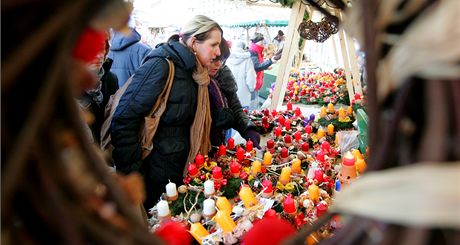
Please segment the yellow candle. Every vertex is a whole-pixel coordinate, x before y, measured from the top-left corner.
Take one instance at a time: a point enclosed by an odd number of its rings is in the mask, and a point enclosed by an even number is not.
[[[301,171],[301,160],[297,158],[292,161],[292,165],[291,168],[293,173],[300,173]]]
[[[325,137],[325,133],[322,127],[320,127],[317,132],[317,136],[318,138],[322,138]]]
[[[243,186],[240,191],[239,194],[240,198],[243,202],[244,206],[247,208],[249,208],[257,204],[258,204],[257,200],[254,195],[250,187],[246,186]]]
[[[222,211],[218,211],[216,215],[215,215],[213,219],[224,232],[232,232],[233,230],[236,226],[235,222],[232,219],[228,213]]]
[[[261,173],[261,162],[256,160],[256,161],[253,162],[252,165],[251,169],[253,177],[254,176],[256,176],[260,171]]]
[[[314,183],[308,187],[308,191],[310,199],[314,204],[317,204],[319,202],[319,198],[320,192],[318,186]]]
[[[331,103],[329,103],[327,107],[328,112],[330,113],[334,113],[335,112],[334,105]]]
[[[353,110],[352,106],[348,106],[347,111],[348,115],[352,116],[353,114]]]
[[[205,229],[201,223],[197,222],[198,223],[193,223],[190,228],[190,232],[195,239],[201,244],[202,244],[202,239],[209,235],[208,231]]]
[[[334,125],[333,124],[329,124],[327,127],[327,131],[328,135],[333,135],[334,133]]]
[[[339,118],[345,118],[346,117],[346,113],[343,107],[340,107],[339,112]]]
[[[281,172],[279,179],[280,183],[284,185],[285,185],[290,182],[291,174],[291,168],[289,167],[284,167]]]
[[[338,145],[339,145],[339,143],[340,137],[339,139],[339,134],[336,134],[335,137],[335,144]]]
[[[326,107],[322,106],[324,107],[321,107],[320,114],[320,118],[322,118],[326,116],[327,114]]]
[[[358,160],[357,158],[355,165],[356,169],[360,174],[364,173],[365,169],[366,171],[367,166],[365,160],[361,158],[359,158]]]
[[[354,149],[353,151],[352,149],[352,155],[354,156],[355,160],[362,159],[363,159],[363,157],[361,153],[358,149]]]
[[[272,163],[272,154],[268,151],[264,153],[263,164],[266,166],[270,166]]]
[[[221,196],[217,198],[216,205],[220,211],[223,211],[228,213],[229,214],[233,213],[232,212],[232,207],[230,203],[226,197],[222,196]]]

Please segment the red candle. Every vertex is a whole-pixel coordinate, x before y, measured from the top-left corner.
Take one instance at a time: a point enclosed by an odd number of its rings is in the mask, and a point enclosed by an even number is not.
[[[271,113],[274,118],[277,114],[277,111],[273,109],[271,112]]]
[[[316,158],[318,161],[323,162],[325,161],[325,155],[323,151],[321,151],[317,153]]]
[[[266,179],[262,181],[263,191],[263,193],[272,193],[273,189],[272,182],[270,180]]]
[[[355,159],[353,155],[349,152],[347,152],[343,158],[343,160],[342,164],[348,166],[354,166],[355,164]]]
[[[239,161],[242,161],[244,158],[245,150],[240,147],[238,147],[236,151],[236,156]]]
[[[278,119],[280,127],[282,125],[284,125],[285,121],[285,119],[283,115],[279,115]]]
[[[268,122],[268,118],[269,117],[266,116],[262,117],[262,122],[263,124],[267,124]]]
[[[284,137],[284,142],[287,144],[291,144],[292,143],[292,139],[290,135],[286,134]]]
[[[274,209],[270,209],[266,211],[264,215],[264,218],[275,218],[277,217],[277,213]]]
[[[187,166],[187,170],[190,177],[193,178],[198,176],[199,171],[196,165],[196,164],[191,163]]]
[[[282,129],[280,127],[276,127],[278,128],[275,128],[275,136],[277,137],[281,136],[282,132]]]
[[[323,141],[321,145],[321,147],[322,151],[327,152],[331,151],[330,150],[330,145],[328,141]]]
[[[301,132],[300,131],[296,131],[294,135],[294,137],[296,141],[300,141],[302,136]]]
[[[265,116],[269,116],[270,113],[268,109],[266,109],[262,111]]]
[[[204,156],[202,154],[198,153],[195,158],[195,163],[198,169],[201,169],[203,167],[204,163]]]
[[[221,144],[219,148],[219,156],[225,156],[226,154],[226,146],[222,144]]]
[[[323,182],[324,180],[323,176],[324,172],[320,169],[316,169],[314,172],[314,177],[313,179],[318,181],[318,184]]]
[[[222,173],[222,169],[220,167],[216,166],[217,167],[214,167],[212,171],[213,177],[216,180],[221,180],[223,176]]]
[[[228,140],[227,145],[228,149],[233,150],[234,148],[234,139],[230,137]]]
[[[356,100],[362,99],[361,98],[361,97],[359,93],[355,93],[354,98]]]
[[[273,140],[271,139],[267,141],[267,148],[270,149],[274,148],[274,144],[275,144]]]
[[[283,203],[284,212],[293,215],[295,215],[297,211],[295,205],[294,199],[292,198],[291,194],[288,194]]]
[[[290,130],[291,126],[291,122],[290,119],[286,119],[284,122],[284,127],[287,129],[285,130]]]
[[[230,171],[234,177],[238,177],[240,173],[241,167],[241,166],[238,162],[234,161],[232,161],[230,165]]]
[[[253,142],[249,139],[246,143],[246,151],[249,152],[253,150]]]
[[[325,204],[322,200],[317,206],[317,216],[318,218],[322,216],[326,213],[328,209],[327,204]]]
[[[307,125],[305,128],[305,132],[308,134],[312,133],[312,126],[311,125]]]
[[[287,103],[287,110],[290,111],[292,110],[292,104],[289,100]]]
[[[281,150],[280,154],[281,156],[281,158],[287,158],[288,156],[288,149],[285,147],[284,146]]]
[[[309,146],[308,142],[304,142],[301,146],[302,151],[304,152],[308,152],[309,148]]]
[[[296,107],[295,112],[295,116],[299,117],[299,115],[300,117],[302,113],[301,112],[301,111],[299,107]]]

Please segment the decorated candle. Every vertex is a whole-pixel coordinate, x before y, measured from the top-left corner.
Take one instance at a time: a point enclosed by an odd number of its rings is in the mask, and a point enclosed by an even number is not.
[[[292,137],[288,134],[287,133],[284,137],[284,141],[286,145],[291,144],[292,144]]]
[[[177,199],[178,195],[177,188],[175,183],[169,182],[166,186],[166,193],[168,200],[173,200],[173,201]]]
[[[319,202],[319,203],[316,208],[317,208],[317,216],[318,218],[324,215],[327,211],[328,210],[328,206],[326,202],[324,201],[323,201]]]
[[[237,159],[240,161],[244,160],[245,156],[245,152],[243,148],[239,147],[237,147],[236,154]]]
[[[355,160],[353,155],[348,151],[345,154],[342,158],[342,166],[339,173],[339,179],[341,183],[342,187],[347,184],[351,183],[356,177],[356,173]]]
[[[333,124],[329,124],[327,127],[327,134],[329,135],[333,135],[334,133],[334,125]]]
[[[317,204],[319,201],[320,192],[318,186],[314,183],[308,187],[308,191],[310,199],[314,204]]]
[[[324,107],[321,107],[320,112],[320,118],[324,118],[327,114],[327,112],[326,107],[322,106]]]
[[[289,154],[288,149],[285,147],[283,147],[280,152],[281,159],[282,158],[288,158]]]
[[[316,159],[320,162],[324,162],[325,160],[325,155],[323,151],[322,150],[320,151],[316,154]]]
[[[246,208],[250,208],[253,206],[258,204],[257,200],[254,195],[250,187],[246,185],[243,185],[240,190],[239,195],[240,199],[242,200],[244,205]]]
[[[219,148],[219,156],[225,156],[226,154],[226,150],[227,150],[225,145],[221,144]]]
[[[330,143],[327,141],[323,141],[321,144],[321,148],[323,152],[329,152],[330,150]]]
[[[273,188],[272,184],[273,185],[271,181],[267,179],[264,179],[262,182],[263,189],[263,193],[262,193],[264,197],[267,197],[265,198],[272,196],[273,192]]]
[[[170,212],[168,202],[166,200],[162,200],[157,203],[157,207],[158,217],[161,218],[165,218],[170,216]]]
[[[338,147],[340,140],[339,134],[335,134],[334,144],[335,143]]]
[[[353,110],[351,106],[348,106],[347,111],[348,115],[352,116],[353,114]]]
[[[305,128],[305,132],[308,134],[312,133],[312,126],[311,125],[307,125]]]
[[[209,198],[203,201],[203,216],[207,218],[211,218],[214,214],[216,210],[215,209],[215,201],[212,199]]]
[[[302,142],[301,149],[304,153],[305,153],[309,151],[309,143],[308,142],[304,142],[303,144]]]
[[[292,168],[292,173],[293,173],[297,174],[301,172],[301,160],[297,158],[296,158],[292,161],[291,170]]]
[[[253,149],[253,142],[249,139],[246,143],[246,150],[247,152],[251,152]]]
[[[204,156],[202,154],[198,153],[195,158],[195,163],[198,169],[201,169],[203,167],[204,163]]]
[[[289,101],[288,100],[286,107],[287,105],[287,110],[290,111],[292,110],[292,103]]]
[[[322,127],[319,127],[318,131],[317,132],[317,136],[318,138],[322,138],[325,137],[325,133]]]
[[[300,117],[302,113],[300,108],[298,107],[297,106],[295,110],[294,113],[295,111],[295,116],[299,117],[299,115]]]
[[[286,119],[284,122],[284,126],[287,131],[289,131],[291,127],[291,123],[290,119]]]
[[[226,197],[222,196],[219,196],[216,201],[216,205],[220,211],[227,212],[225,213],[231,214],[232,212],[232,206]]]
[[[268,124],[268,117],[267,116],[263,116],[262,119],[262,124]]]
[[[327,109],[328,113],[334,113],[335,112],[334,105],[331,103],[330,102],[327,106]]]
[[[269,149],[273,148],[275,144],[273,140],[271,139],[269,139],[266,144],[267,148]]]
[[[264,165],[266,166],[270,166],[272,163],[272,154],[268,151],[264,153],[263,162]]]
[[[366,171],[367,166],[365,160],[361,158],[360,158],[356,160],[355,165],[356,169],[360,174],[364,173],[365,169]]]
[[[344,156],[342,160],[343,165],[350,166],[354,166],[355,162],[355,157],[348,151],[347,151]]]
[[[200,222],[198,222],[191,224],[190,231],[190,232],[195,239],[201,244],[202,244],[202,239],[203,239],[210,234],[209,233],[203,226]]]
[[[283,115],[279,115],[278,119],[280,127],[281,126],[283,126],[285,122],[285,117]]]
[[[297,209],[296,208],[294,199],[293,199],[291,194],[288,194],[284,201],[283,202],[283,208],[284,212],[291,215],[295,215],[297,213]]]
[[[342,119],[346,117],[346,113],[343,107],[340,107],[339,112],[339,119],[342,118]]]
[[[218,181],[222,180],[223,176],[221,167],[216,166],[216,167],[213,168],[212,173],[214,180]]]
[[[227,145],[228,149],[233,150],[234,148],[234,139],[230,137],[227,142]]]
[[[204,182],[204,194],[207,198],[208,197],[212,195],[214,195],[215,191],[214,181],[210,180],[208,180]]]
[[[314,171],[318,169],[318,162],[314,161],[310,164],[312,165],[308,168],[307,177],[309,179],[313,179],[314,177]]]
[[[274,118],[277,114],[277,112],[274,108],[271,112],[271,113]]]
[[[279,180],[281,184],[285,185],[290,182],[291,178],[291,168],[289,167],[284,167],[281,172],[279,179]]]
[[[230,171],[233,176],[234,177],[238,177],[240,173],[241,169],[241,165],[237,162],[236,161],[232,161],[230,164]]]
[[[280,127],[276,127],[274,133],[275,131],[275,136],[277,137],[281,136],[282,132],[282,128]]]
[[[236,226],[235,222],[231,218],[229,213],[222,211],[219,210],[213,219],[221,229],[225,232],[232,232],[233,230]]]
[[[294,134],[294,137],[297,142],[301,140],[302,136],[302,133],[300,131],[296,131]]]
[[[261,162],[256,160],[257,161],[253,161],[252,163],[251,172],[253,176],[256,176],[260,171],[261,173]]]
[[[323,182],[324,180],[323,176],[324,174],[323,170],[322,170],[318,168],[318,170],[317,168],[314,172],[314,176],[313,179],[317,181],[319,184]]]
[[[199,172],[198,168],[197,168],[196,164],[190,163],[187,167],[187,169],[188,173],[191,178],[197,177],[197,176]]]

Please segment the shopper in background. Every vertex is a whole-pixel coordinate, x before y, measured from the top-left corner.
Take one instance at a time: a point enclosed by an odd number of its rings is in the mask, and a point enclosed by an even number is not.
[[[251,53],[251,58],[254,64],[254,68],[256,72],[256,84],[255,91],[251,95],[251,105],[252,109],[258,108],[259,99],[258,90],[262,87],[264,80],[264,70],[269,69],[272,64],[276,62],[276,61],[273,57],[269,59],[265,60],[263,53],[264,47],[263,42],[264,38],[263,34],[256,32],[251,39],[252,44],[249,49],[250,55]]]
[[[220,49],[221,55],[217,57],[213,60],[208,68],[211,81],[209,88],[213,123],[211,133],[211,145],[218,146],[225,143],[226,137],[231,135],[224,133],[229,129],[233,128],[234,129],[247,140],[251,140],[256,148],[260,148],[259,144],[260,140],[260,134],[256,131],[253,123],[244,112],[240,101],[237,94],[238,87],[233,74],[229,67],[226,66],[226,61],[231,56],[229,47],[227,42],[223,39],[220,45]],[[249,55],[247,57],[249,60]]]
[[[276,47],[276,51],[282,50],[283,46],[284,48],[285,39],[284,32],[281,30],[279,30],[277,36],[273,38],[273,43]]]
[[[250,53],[246,50],[246,46],[244,41],[238,40],[233,44],[230,55],[226,62],[226,66],[231,70],[235,78],[238,89],[237,94],[243,108],[254,109],[256,108],[250,108],[251,100],[251,95],[254,91],[256,86],[256,74],[253,61],[251,60]]]
[[[127,35],[123,33],[118,32],[114,32],[111,42],[110,50],[108,56],[110,58],[113,60],[112,71],[117,75],[119,83],[119,87],[122,87],[129,77],[134,74],[135,70],[141,66],[143,60],[151,50],[151,48],[141,42],[141,35],[132,27],[130,27],[130,33]]]
[[[169,181],[173,182],[179,187],[183,182],[183,175],[187,161],[192,161],[198,152],[209,152],[210,148],[209,138],[211,125],[211,118],[209,104],[208,84],[210,79],[206,67],[210,66],[212,60],[221,54],[219,47],[223,32],[220,26],[214,21],[205,16],[197,15],[182,28],[182,34],[171,37],[169,42],[158,45],[146,58],[142,66],[136,70],[131,83],[121,98],[114,114],[111,126],[111,137],[114,148],[112,155],[118,172],[129,173],[135,171],[141,172],[144,177],[147,197],[144,206],[147,210],[156,204]],[[165,85],[168,75],[169,67],[165,57],[174,62],[175,70],[173,83],[167,103],[166,109],[162,115],[153,140],[153,148],[151,152],[145,159],[141,160],[142,151],[139,139],[139,132],[145,116],[149,113]]]

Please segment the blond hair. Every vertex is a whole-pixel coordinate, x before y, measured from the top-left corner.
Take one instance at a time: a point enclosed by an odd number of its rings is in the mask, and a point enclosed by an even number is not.
[[[223,35],[223,31],[221,28],[218,23],[206,16],[202,15],[196,15],[196,16],[186,23],[182,29],[181,34],[182,40],[186,43],[191,37],[195,37],[198,41],[202,41],[206,40],[209,36],[209,32],[214,29],[218,29]]]

